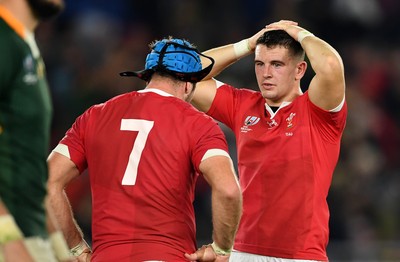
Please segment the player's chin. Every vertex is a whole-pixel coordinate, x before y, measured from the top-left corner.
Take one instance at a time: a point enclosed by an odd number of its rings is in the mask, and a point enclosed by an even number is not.
[[[261,93],[264,98],[269,100],[273,100],[275,99],[277,95],[275,91],[271,90],[263,90],[265,89],[261,90]]]

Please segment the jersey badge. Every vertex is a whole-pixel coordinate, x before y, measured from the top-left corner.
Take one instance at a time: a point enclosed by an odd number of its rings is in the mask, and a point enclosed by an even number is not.
[[[24,83],[28,85],[33,85],[37,83],[38,79],[35,69],[35,65],[33,57],[30,55],[24,58],[23,65],[25,74],[23,78]]]
[[[293,125],[293,120],[296,115],[295,113],[290,113],[289,117],[286,118],[287,126],[287,128],[292,128],[294,124]]]
[[[287,128],[287,129],[291,129],[294,125],[293,120],[296,115],[295,113],[290,113],[289,117],[286,118]],[[290,137],[293,136],[293,132],[291,131],[289,132],[285,132],[285,135]]]
[[[245,120],[244,121],[243,126],[241,128],[241,132],[244,133],[248,133],[246,132],[251,131],[253,130],[249,127],[255,125],[260,121],[260,118],[255,116],[247,116]]]

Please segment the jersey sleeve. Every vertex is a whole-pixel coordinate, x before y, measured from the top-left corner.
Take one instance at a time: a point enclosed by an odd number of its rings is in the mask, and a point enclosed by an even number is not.
[[[67,131],[65,135],[59,143],[60,145],[56,147],[56,151],[64,155],[69,158],[73,162],[74,162],[81,174],[87,167],[87,161],[85,151],[85,136],[87,128],[89,121],[90,115],[93,114],[94,107],[91,107],[76,119],[71,128]],[[65,146],[59,146],[63,144]]]
[[[197,130],[192,143],[194,144],[192,155],[193,164],[197,172],[200,173],[199,166],[201,162],[209,157],[217,155],[221,155],[229,157],[228,148],[226,140],[224,135],[217,122],[205,115],[196,121],[196,127],[192,130]]]
[[[217,82],[217,90],[216,95],[209,110],[206,114],[223,123],[232,129],[234,128],[235,112],[236,112],[239,94],[235,88],[231,86],[218,81]]]
[[[332,143],[337,143],[341,136],[345,127],[347,115],[347,103],[345,102],[340,110],[336,112],[332,112],[322,109],[315,105],[307,97],[310,107],[313,121],[315,121],[314,127],[319,127],[319,132],[321,133],[321,137],[326,141]]]

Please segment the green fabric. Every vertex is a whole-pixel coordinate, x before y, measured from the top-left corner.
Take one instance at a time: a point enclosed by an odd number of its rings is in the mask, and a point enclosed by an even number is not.
[[[45,77],[44,65],[41,57],[34,58],[29,45],[6,24],[4,20],[0,17],[0,196],[15,219],[25,236],[47,236],[45,228],[45,214],[43,201],[46,193],[47,169],[46,159],[49,151],[50,126],[52,114],[52,105],[47,83]]]

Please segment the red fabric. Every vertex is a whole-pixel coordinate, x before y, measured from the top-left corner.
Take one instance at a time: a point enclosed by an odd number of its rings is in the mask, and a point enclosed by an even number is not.
[[[240,251],[274,257],[319,260],[327,260],[326,249],[329,237],[329,230],[328,226],[329,212],[326,200],[333,172],[338,159],[341,138],[347,114],[347,104],[337,113],[331,113],[318,108],[310,102],[307,93],[297,98],[290,105],[280,108],[273,117],[271,111],[266,110],[265,100],[260,93],[244,89],[236,89],[226,84],[218,88],[216,96],[208,114],[225,124],[235,132],[237,142],[239,179],[243,193],[243,214],[235,242],[234,248]]]
[[[194,252],[196,248],[195,235],[195,220],[193,207],[194,189],[199,165],[203,156],[207,150],[216,148],[228,151],[224,136],[217,123],[208,116],[196,110],[189,104],[176,98],[145,91],[147,92],[134,92],[119,96],[103,104],[93,106],[80,116],[60,143],[67,145],[71,159],[82,173],[88,166],[93,201],[92,216],[93,261],[133,261],[154,260],[183,261],[183,252]],[[124,175],[130,183],[136,177],[135,185],[121,185]],[[136,161],[137,167],[128,168],[128,158],[131,164]],[[123,121],[131,123],[124,126]],[[124,170],[130,170],[126,175]]]

